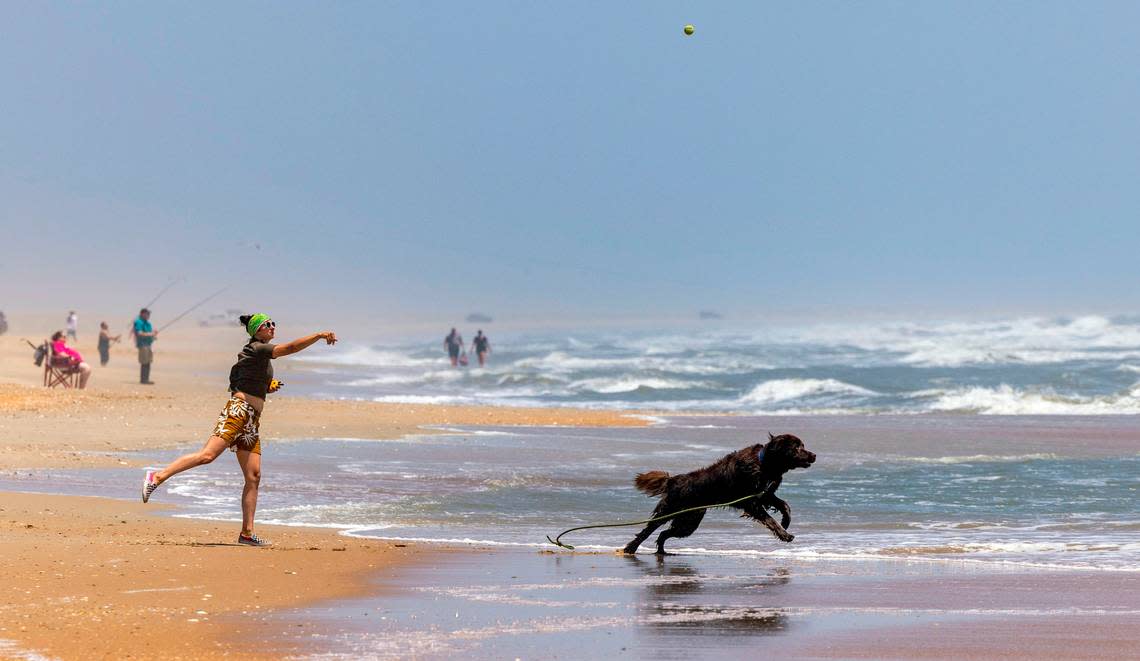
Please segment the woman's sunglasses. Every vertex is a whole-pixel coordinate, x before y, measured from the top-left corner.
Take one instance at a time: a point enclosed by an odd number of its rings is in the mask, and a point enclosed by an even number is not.
[[[270,319],[262,324],[262,328],[271,329],[275,329],[276,323]]]

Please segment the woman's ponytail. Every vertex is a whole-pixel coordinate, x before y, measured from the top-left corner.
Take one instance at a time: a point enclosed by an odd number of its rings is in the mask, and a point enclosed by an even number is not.
[[[239,318],[239,323],[244,327],[246,327],[253,315],[241,315]]]

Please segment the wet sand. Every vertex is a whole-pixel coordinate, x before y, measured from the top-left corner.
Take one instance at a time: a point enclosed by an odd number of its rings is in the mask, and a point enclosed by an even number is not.
[[[474,548],[429,559],[385,582],[385,598],[361,598],[289,615],[286,622],[323,620],[329,633],[321,644],[340,658],[451,658],[462,655],[478,658],[598,658],[977,659],[1003,658],[1098,659],[1133,658],[1140,645],[1139,575],[1131,572],[1036,572],[995,570],[950,563],[876,562],[791,562],[678,555],[663,557]]]

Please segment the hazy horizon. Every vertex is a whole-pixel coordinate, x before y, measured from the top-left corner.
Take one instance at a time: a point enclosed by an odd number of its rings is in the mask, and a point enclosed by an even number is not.
[[[228,283],[231,290],[192,316],[230,309],[264,310],[297,319],[450,326],[479,311],[497,324],[694,323],[699,310],[717,310],[731,324],[888,319],[969,319],[1140,313],[1134,250],[1140,238],[1140,144],[1137,25],[1140,8],[1130,3],[987,3],[770,6],[751,3],[589,3],[566,6],[416,2],[379,5],[77,5],[43,3],[0,6],[8,37],[0,45],[0,74],[6,99],[0,146],[0,309],[14,319],[21,315],[122,310],[126,319],[173,278],[185,278],[162,300],[159,323]]]

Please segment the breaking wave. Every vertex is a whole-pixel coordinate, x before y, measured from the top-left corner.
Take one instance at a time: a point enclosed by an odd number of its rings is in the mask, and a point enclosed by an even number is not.
[[[941,395],[927,408],[931,411],[946,412],[973,413],[991,415],[1082,415],[1133,414],[1140,413],[1140,386],[1130,389],[1127,393],[1100,397],[1065,396],[1054,393],[1018,389],[1004,384],[995,388],[977,387],[958,389]]]
[[[618,393],[631,392],[639,390],[684,390],[697,387],[707,388],[716,386],[707,382],[698,382],[675,379],[651,378],[603,378],[588,379],[571,383],[569,388],[580,391],[591,391],[599,393]]]
[[[854,396],[861,397],[872,396],[877,394],[865,388],[833,379],[779,379],[760,383],[739,399],[742,405],[764,405],[801,399],[807,397],[834,396]]]

